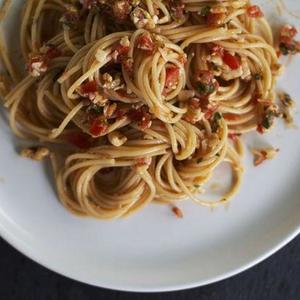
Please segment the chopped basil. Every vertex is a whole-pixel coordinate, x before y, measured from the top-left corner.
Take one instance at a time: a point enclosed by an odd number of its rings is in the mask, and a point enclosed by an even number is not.
[[[293,102],[290,95],[286,93],[285,92],[283,96],[283,100],[282,102],[284,106],[290,106],[294,103]]]
[[[254,79],[257,81],[262,79],[262,75],[257,73],[257,74],[254,75]]]
[[[95,104],[91,104],[93,105],[88,106],[87,111],[90,113],[98,115],[102,114],[103,110],[103,108]]]
[[[266,129],[269,129],[271,125],[270,126],[270,121],[268,117],[265,117],[262,122],[262,126]]]
[[[213,70],[216,71],[220,71],[220,69],[217,65],[213,65]]]
[[[215,91],[215,87],[214,84],[209,84],[199,83],[198,88],[198,92],[203,95],[207,95],[211,94]]]
[[[220,126],[219,127],[219,122],[221,118],[222,120],[222,115],[218,112],[216,112],[213,117],[213,122],[212,120],[211,128],[213,133],[217,132]]]
[[[201,186],[197,184],[194,184],[195,189],[196,188],[199,188]]]
[[[220,157],[220,153],[217,153],[216,156],[219,157]]]
[[[202,162],[202,158],[198,158],[197,161],[197,163],[201,163]]]
[[[197,88],[199,93],[204,94],[206,90],[205,85],[201,83],[197,86],[199,87]]]
[[[283,43],[280,43],[279,47],[280,51],[283,55],[288,55],[289,54],[289,50],[287,46]]]
[[[203,7],[200,13],[200,16],[205,17],[207,17],[210,12],[211,8],[210,6],[206,6],[204,7]]]
[[[217,111],[214,115],[214,121],[218,121],[218,120],[222,119],[222,115],[218,112]]]

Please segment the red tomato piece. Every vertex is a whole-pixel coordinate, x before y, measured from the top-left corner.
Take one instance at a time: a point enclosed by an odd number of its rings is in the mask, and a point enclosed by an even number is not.
[[[211,49],[212,53],[220,55],[222,58],[224,54],[224,48],[222,46],[214,44],[212,44]]]
[[[229,66],[231,69],[235,70],[239,68],[240,66],[240,62],[238,57],[236,56],[234,56],[229,53],[225,51],[223,56],[223,60],[225,64]]]
[[[238,139],[238,135],[233,133],[229,133],[228,136],[228,138],[234,141],[236,141]]]
[[[205,112],[204,116],[207,120],[210,119],[218,108],[218,106],[214,106],[216,107],[213,107],[209,109]]]
[[[170,67],[166,69],[166,75],[165,86],[166,88],[170,88],[174,86],[178,83],[179,79],[180,71],[179,73],[179,68],[175,67]]]
[[[49,59],[50,60],[55,58],[61,56],[62,53],[61,52],[57,47],[53,46],[49,48],[45,55],[47,59]]]
[[[263,134],[264,133],[264,129],[262,125],[263,124],[258,124],[257,129],[256,129],[258,133]]]
[[[144,34],[140,36],[139,37],[137,41],[137,48],[138,48],[147,52],[148,52],[149,55],[153,54],[153,53],[155,49],[155,45],[151,38],[152,37],[146,34]]]
[[[220,25],[222,24],[226,17],[227,16],[223,13],[209,13],[206,18],[206,23],[209,25],[214,25],[212,26]]]
[[[282,37],[294,38],[297,34],[298,32],[296,28],[292,26],[287,24],[288,25],[286,25],[281,28],[280,35]]]
[[[96,93],[98,90],[98,86],[96,81],[89,81],[85,83],[83,83],[80,87],[80,93],[83,95],[87,95],[91,93]]]
[[[90,137],[87,135],[83,133],[78,133],[79,132],[75,133],[71,133],[67,134],[65,138],[71,144],[77,147],[82,149],[86,149],[90,147],[91,145],[91,143],[89,139]]]
[[[99,136],[106,132],[108,127],[108,126],[104,121],[97,119],[95,119],[91,121],[89,132],[94,136]]]
[[[238,116],[237,116],[233,114],[228,114],[224,115],[225,120],[232,121],[237,120]]]
[[[264,16],[264,15],[259,6],[255,5],[254,5],[247,7],[247,15],[251,18],[259,18]]]

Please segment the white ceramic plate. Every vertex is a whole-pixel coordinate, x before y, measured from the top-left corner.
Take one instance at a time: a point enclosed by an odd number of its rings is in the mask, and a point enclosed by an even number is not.
[[[251,139],[258,145],[273,145],[281,150],[277,158],[257,168],[252,168],[252,157],[248,153],[245,163],[247,167],[241,190],[227,208],[221,207],[213,211],[187,203],[181,206],[185,214],[184,218],[180,220],[173,216],[169,207],[153,205],[131,218],[117,221],[105,222],[74,217],[66,211],[57,200],[50,178],[48,168],[38,163],[23,159],[17,155],[16,150],[18,143],[12,136],[5,120],[5,115],[2,110],[0,122],[0,233],[9,243],[34,260],[52,270],[74,279],[98,286],[115,289],[135,291],[163,291],[183,289],[206,284],[231,276],[248,268],[269,256],[296,236],[300,230],[300,138],[298,129],[286,129],[279,124],[270,135],[262,137],[257,136]],[[289,66],[279,85],[300,101],[299,79],[300,54]],[[261,1],[264,9],[279,24],[287,21],[293,24],[300,25],[298,20],[286,14],[280,18],[269,1]],[[17,39],[14,23],[17,19],[21,1],[14,0],[15,10],[6,28],[12,43]],[[300,2],[292,0],[286,2],[292,10],[300,12]],[[300,125],[300,116],[296,113],[296,123]]]

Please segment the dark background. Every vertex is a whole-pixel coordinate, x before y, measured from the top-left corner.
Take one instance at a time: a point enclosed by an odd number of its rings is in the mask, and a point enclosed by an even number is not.
[[[236,276],[220,282],[206,286],[189,290],[176,292],[152,294],[128,293],[103,289],[90,286],[69,279],[54,273],[35,263],[18,252],[0,238],[0,299],[7,300],[30,299],[45,300],[62,300],[109,299],[128,299],[132,300],[155,299],[191,299],[195,300],[210,299],[234,300],[243,299],[298,300],[300,299],[300,235],[295,240],[267,260],[247,271]]]

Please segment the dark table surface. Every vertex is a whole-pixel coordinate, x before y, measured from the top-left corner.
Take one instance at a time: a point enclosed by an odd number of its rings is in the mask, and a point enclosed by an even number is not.
[[[155,299],[193,299],[197,300],[208,299],[236,300],[241,299],[300,300],[300,236],[284,248],[265,261],[245,272],[236,276],[220,282],[206,286],[189,290],[175,292],[151,294],[129,293],[108,290],[94,287],[71,280],[50,271],[39,265],[22,255],[0,238],[0,300],[23,299],[29,300],[33,299],[42,300],[57,300],[61,299],[66,300],[105,299],[128,299],[132,300]]]

